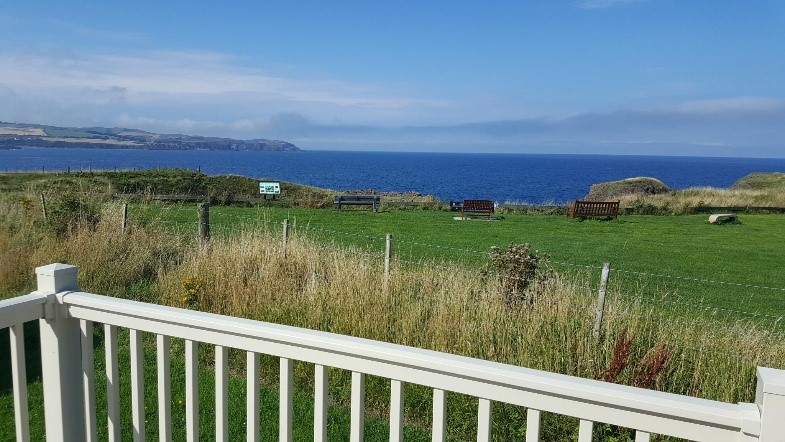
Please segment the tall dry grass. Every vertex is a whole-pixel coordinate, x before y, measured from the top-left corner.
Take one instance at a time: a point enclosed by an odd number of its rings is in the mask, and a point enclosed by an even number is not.
[[[632,383],[641,360],[661,345],[673,353],[665,371],[657,380],[654,388],[731,402],[752,400],[755,365],[785,366],[785,344],[781,335],[767,324],[686,316],[661,305],[638,304],[620,300],[610,300],[606,307],[605,338],[597,341],[593,335],[595,294],[586,275],[563,275],[543,290],[533,304],[509,305],[502,295],[499,281],[462,268],[427,263],[417,268],[396,267],[386,287],[383,281],[381,262],[350,250],[318,244],[300,236],[291,237],[284,256],[277,232],[250,231],[194,249],[181,265],[162,275],[158,285],[164,303],[189,306],[197,309],[390,342],[590,378],[599,378],[612,362],[617,337],[626,332],[633,339],[629,364],[618,376],[619,382]],[[183,282],[190,277],[199,278],[196,298],[183,301]]]
[[[94,201],[96,213],[91,215],[89,223],[85,221],[84,213],[74,213],[73,217],[56,226],[45,222],[39,207],[26,198],[0,198],[0,294],[5,296],[32,290],[35,279],[34,271],[35,267],[55,262],[62,262],[80,266],[79,283],[84,290],[120,296],[133,296],[146,300],[151,299],[149,287],[158,277],[159,273],[178,264],[187,247],[187,242],[178,237],[150,228],[131,228],[126,233],[121,233],[121,219],[122,207],[121,203],[101,203]]]
[[[621,207],[657,209],[665,213],[681,214],[692,213],[694,208],[703,206],[726,207],[785,207],[785,193],[778,189],[724,189],[708,187],[697,187],[654,195],[628,195],[619,197]]]

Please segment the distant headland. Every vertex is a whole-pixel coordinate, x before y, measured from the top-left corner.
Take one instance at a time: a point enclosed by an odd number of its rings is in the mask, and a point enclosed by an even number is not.
[[[195,136],[176,134],[157,134],[136,129],[95,127],[62,127],[34,124],[0,122],[0,149],[13,149],[29,147],[64,148],[137,149],[158,150],[219,150],[250,151],[273,151],[292,152],[301,150],[296,146],[286,141],[262,139],[240,140],[228,138]]]

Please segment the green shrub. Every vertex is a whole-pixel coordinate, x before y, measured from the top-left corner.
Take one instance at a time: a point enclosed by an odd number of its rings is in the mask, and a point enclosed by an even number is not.
[[[50,229],[58,235],[63,236],[71,230],[82,228],[93,230],[100,220],[100,216],[101,208],[98,202],[72,194],[65,194],[48,202],[47,213],[47,223]]]
[[[548,255],[542,255],[537,251],[531,251],[531,244],[518,244],[510,243],[506,250],[493,246],[490,251],[490,263],[484,271],[486,274],[494,274],[501,279],[501,294],[507,304],[511,306],[522,303],[532,304],[541,290],[528,290],[533,287],[538,288],[547,281],[553,279],[555,275],[552,269],[544,269],[542,265],[547,265],[549,259]]]

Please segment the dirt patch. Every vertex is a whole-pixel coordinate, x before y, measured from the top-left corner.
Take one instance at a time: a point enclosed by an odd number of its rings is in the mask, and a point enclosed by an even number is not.
[[[24,128],[4,127],[0,127],[0,135],[7,135],[30,136],[47,136],[43,129],[37,128]]]

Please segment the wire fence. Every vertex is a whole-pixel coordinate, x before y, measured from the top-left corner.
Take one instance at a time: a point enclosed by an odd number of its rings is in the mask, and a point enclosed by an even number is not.
[[[611,261],[608,295],[610,302],[643,303],[663,311],[660,320],[668,314],[722,317],[731,320],[746,320],[762,321],[776,328],[783,328],[785,309],[781,312],[736,307],[740,301],[754,303],[763,298],[784,303],[785,287],[772,284],[764,284],[673,274],[651,270],[641,271],[626,267],[616,268]],[[467,273],[473,276],[525,283],[527,278],[489,266],[492,244],[484,250],[452,244],[442,244],[398,234],[392,239],[394,252],[385,248],[387,235],[363,231],[361,227],[350,229],[343,229],[318,224],[312,220],[301,222],[294,220],[288,234],[303,236],[319,242],[327,242],[358,256],[380,262],[385,259],[392,260],[394,266],[416,268],[426,267],[447,273]],[[162,229],[173,234],[184,236],[196,235],[200,222],[197,218],[193,204],[155,204],[140,207],[130,216],[129,222]],[[268,211],[256,209],[220,209],[209,214],[212,234],[223,236],[237,234],[250,228],[260,228],[272,233],[283,232],[283,219],[271,217]],[[588,293],[596,293],[599,289],[601,265],[544,258],[541,263],[566,275],[579,275],[583,277],[581,289]],[[689,296],[691,292],[712,293],[716,299],[728,299],[725,303],[711,302]],[[746,291],[733,293],[732,298],[724,291],[730,288]]]

